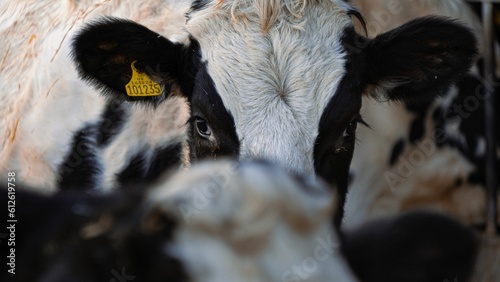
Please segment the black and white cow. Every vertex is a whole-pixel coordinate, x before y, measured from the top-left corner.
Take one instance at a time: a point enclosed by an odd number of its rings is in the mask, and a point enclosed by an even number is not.
[[[106,17],[87,25],[74,39],[73,56],[81,76],[99,88],[112,103],[120,103],[126,100],[132,100],[141,105],[134,109],[146,115],[168,98],[170,89],[180,89],[190,106],[188,138],[190,160],[211,159],[229,156],[245,159],[266,159],[298,174],[316,174],[337,187],[342,202],[347,189],[348,173],[356,138],[355,134],[357,123],[364,123],[359,113],[362,95],[367,88],[376,89],[380,98],[418,105],[431,101],[445,90],[449,84],[469,69],[476,55],[475,38],[468,29],[444,18],[428,18],[416,20],[370,40],[355,32],[352,17],[361,19],[359,13],[343,1],[235,1],[196,1],[187,15],[186,31],[189,35],[187,42],[173,42],[132,21]],[[132,80],[132,62],[139,73],[146,73],[149,79],[162,86],[161,96],[134,98],[126,96],[126,85]],[[151,159],[138,155],[130,166],[137,167]],[[336,223],[340,222],[343,213],[339,211]],[[156,163],[147,167],[159,168]]]
[[[326,184],[313,178],[296,177],[269,163],[220,161],[195,164],[190,170],[183,171],[148,187],[133,185],[112,191],[109,195],[86,191],[63,191],[50,196],[29,192],[18,187],[16,194],[15,252],[13,261],[4,237],[0,243],[3,255],[0,261],[15,273],[0,272],[1,281],[33,282],[38,281],[64,282],[103,281],[308,281],[412,281],[467,281],[473,269],[476,249],[476,238],[472,231],[445,216],[428,213],[411,213],[380,221],[347,234],[342,246],[329,218],[335,207],[335,195]],[[0,196],[2,202],[7,201],[7,191],[3,190]]]
[[[452,85],[440,99],[418,105],[404,105],[381,103],[367,97],[363,102],[362,114],[369,122],[372,129],[362,128],[358,131],[359,141],[352,165],[352,180],[346,214],[346,227],[352,227],[377,217],[394,214],[403,210],[426,207],[446,212],[460,219],[465,223],[484,227],[486,210],[485,169],[486,146],[484,112],[484,89],[496,85],[486,85],[486,81],[481,75],[481,57],[472,70]],[[372,31],[372,37],[394,26],[403,24],[414,17],[432,14],[452,17],[466,24],[480,40],[482,36],[481,23],[478,17],[464,0],[439,1],[422,0],[414,1],[401,1],[398,7],[391,7],[392,1],[380,1],[376,2],[359,0],[358,3],[366,15],[366,20]],[[485,46],[481,39],[478,44],[481,56]],[[500,143],[497,141],[497,161],[500,161]],[[495,109],[500,109],[500,100],[496,99]],[[495,124],[499,124],[500,119],[497,114]]]
[[[484,43],[481,22],[477,14],[478,3],[472,4],[462,0],[436,1],[429,0],[397,1],[378,1],[356,0],[365,18],[371,38],[415,18],[432,14],[455,18],[473,30],[478,40],[479,58],[473,69],[462,77],[437,101],[414,107],[381,102],[364,97],[361,113],[370,124],[371,128],[360,128],[357,133],[359,139],[351,167],[351,179],[343,225],[345,229],[355,228],[372,220],[416,209],[426,209],[451,215],[465,224],[473,226],[483,235],[477,268],[473,281],[491,281],[500,276],[500,236],[485,236],[484,231],[487,216],[486,169],[486,146],[484,112],[484,91],[486,87],[494,87],[494,95],[498,96],[498,74],[493,79],[493,85],[488,85],[482,73],[483,53],[488,47]],[[497,129],[500,122],[500,99],[496,98],[496,119]],[[500,162],[500,142],[497,136],[497,170]],[[497,21],[495,37],[499,38]],[[500,55],[494,59],[498,67]],[[497,220],[500,227],[500,213]]]
[[[431,100],[468,69],[476,52],[473,35],[466,29],[445,19],[431,18],[418,20],[373,39],[367,39],[355,33],[351,16],[360,19],[359,13],[343,1],[196,1],[188,15],[185,31],[188,37],[178,40],[168,39],[132,21],[107,18],[88,25],[74,40],[73,53],[81,75],[100,87],[107,98],[107,103],[85,104],[86,87],[80,83],[66,91],[81,99],[84,108],[98,114],[98,118],[88,119],[87,112],[70,103],[67,108],[51,94],[59,82],[73,77],[70,68],[51,69],[46,75],[55,81],[42,91],[33,91],[40,96],[35,105],[58,105],[48,112],[64,111],[67,118],[56,121],[70,124],[76,134],[70,135],[56,127],[34,126],[52,122],[53,117],[29,102],[29,95],[21,97],[24,107],[15,108],[17,113],[29,108],[36,111],[9,119],[7,135],[1,140],[8,146],[4,156],[13,157],[12,163],[1,162],[2,173],[15,163],[28,181],[31,175],[40,182],[57,182],[63,192],[48,201],[48,211],[41,220],[50,222],[55,214],[69,217],[68,222],[74,222],[74,216],[82,215],[85,229],[68,230],[66,224],[60,225],[64,230],[55,237],[64,241],[62,245],[54,244],[52,234],[38,240],[49,240],[27,250],[40,250],[38,258],[48,255],[56,257],[54,268],[64,268],[67,255],[81,235],[99,246],[76,245],[82,256],[71,256],[78,272],[86,262],[99,269],[96,260],[106,266],[114,262],[113,258],[136,260],[156,256],[136,249],[136,242],[153,242],[142,250],[158,251],[159,241],[169,238],[168,226],[164,237],[147,237],[140,228],[122,234],[122,225],[112,235],[131,240],[135,244],[109,245],[110,238],[100,236],[109,224],[106,211],[113,208],[114,201],[123,206],[126,212],[117,215],[134,218],[141,215],[128,200],[120,204],[121,197],[101,199],[102,195],[88,201],[97,201],[97,213],[86,213],[87,205],[72,205],[86,199],[77,188],[125,188],[127,184],[159,177],[164,170],[177,164],[183,137],[164,138],[162,124],[171,124],[166,116],[172,96],[180,95],[190,102],[189,137],[190,160],[231,156],[244,159],[265,158],[291,172],[301,174],[315,173],[338,187],[341,199],[347,188],[348,170],[354,147],[356,125],[363,122],[359,115],[362,93],[366,88],[378,89],[382,98],[416,104]],[[160,85],[162,92],[159,97],[126,102],[125,87],[131,78],[133,61],[138,70]],[[27,52],[27,57],[43,58],[29,70],[36,72],[40,66],[50,66],[51,59],[60,60],[68,45],[62,43],[43,56]],[[276,201],[288,203],[288,211],[298,209],[283,190],[273,198],[271,214],[278,213]],[[442,231],[446,234],[465,234],[461,243],[472,246],[472,240],[459,226],[451,224]],[[147,265],[134,261],[138,270],[154,274],[167,264]],[[148,2],[146,15],[158,26],[158,19],[165,10],[154,10]],[[433,277],[466,276],[468,268],[460,267],[455,271]],[[9,67],[9,75],[17,66],[7,53],[1,64]],[[58,271],[46,273],[47,280],[68,279]],[[63,7],[78,14],[75,8],[84,1],[69,2]],[[30,24],[6,21],[5,25],[21,26],[30,31]],[[321,219],[320,212],[314,209],[314,216],[302,210],[314,222]],[[353,279],[349,271],[338,271],[335,277]],[[28,220],[33,215],[33,209],[19,209]],[[281,217],[271,227],[279,228],[288,222]],[[265,174],[252,174],[251,181],[263,181]],[[326,232],[334,232],[329,227],[328,219],[319,226]],[[466,251],[463,257],[467,266],[474,253]],[[69,34],[69,30],[56,26],[57,35]],[[36,43],[40,35],[34,34],[23,39]],[[218,218],[217,209],[200,216]],[[43,164],[41,169],[31,170],[33,160]],[[55,151],[45,150],[52,143],[61,144]],[[54,211],[61,202],[66,214]],[[452,246],[441,254],[445,257],[457,247]],[[43,198],[35,197],[33,203],[46,204]],[[400,224],[384,223],[388,231]],[[92,10],[83,13],[73,23],[85,18]],[[26,87],[21,79],[17,84],[19,91]],[[335,218],[340,221],[343,201]],[[200,232],[221,230],[202,227]],[[6,49],[13,50],[21,44],[11,44]],[[46,235],[28,227],[27,232]],[[366,265],[366,260],[354,258],[361,265]],[[66,159],[59,162],[61,153],[66,153]],[[332,269],[327,268],[318,274],[330,273]],[[80,111],[75,123],[73,111]],[[307,206],[315,204],[307,199],[303,204]],[[65,75],[52,77],[53,72],[61,73]],[[437,245],[448,242],[439,238]],[[142,22],[144,15],[133,19]],[[293,218],[301,218],[300,214],[293,213]],[[40,135],[47,138],[25,138]],[[297,280],[296,276],[286,277],[290,280]],[[83,120],[85,125],[74,126]],[[157,194],[160,205],[163,198]],[[41,260],[32,260],[35,266]],[[246,233],[237,231],[235,236]]]
[[[418,106],[391,105],[365,99],[362,114],[371,121],[372,130],[359,129],[360,141],[353,163],[352,200],[348,205],[346,225],[354,226],[370,219],[417,207],[429,207],[447,212],[460,219],[465,223],[484,227],[486,208],[485,197],[485,168],[486,146],[484,122],[484,88],[489,87],[495,90],[496,85],[487,85],[480,72],[481,58],[475,68],[452,85],[443,97],[432,103],[424,103]],[[481,38],[481,26],[477,16],[465,1],[458,0],[439,2],[422,0],[410,2],[406,0],[398,13],[386,18],[389,25],[401,24],[413,16],[431,13],[453,17],[459,17]],[[376,7],[371,6],[372,2],[359,1],[374,9],[367,21],[374,21],[375,15],[389,15],[388,11],[381,8],[390,2],[379,1]],[[496,99],[495,109],[500,109],[500,101]],[[484,49],[484,44],[480,41],[480,51]],[[497,114],[495,118],[497,125],[500,120]],[[498,153],[500,148],[500,143],[496,143]],[[374,153],[366,157],[367,152]],[[376,153],[374,147],[380,148]],[[496,159],[500,160],[500,152]]]

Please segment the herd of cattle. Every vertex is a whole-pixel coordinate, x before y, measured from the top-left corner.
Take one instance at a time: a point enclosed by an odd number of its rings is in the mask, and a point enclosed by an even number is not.
[[[143,1],[87,0],[0,2],[0,32],[5,39],[0,45],[1,131],[0,172],[15,179],[15,194],[2,192],[1,201],[6,203],[15,195],[15,234],[15,246],[11,246],[0,231],[2,257],[15,253],[6,263],[16,272],[1,272],[1,281],[139,281],[500,281],[500,237],[485,233],[487,206],[485,166],[484,87],[497,87],[485,83],[481,70],[484,47],[477,7],[462,0],[433,1],[429,0],[280,0],[163,0]],[[500,142],[496,142],[497,171],[500,163]],[[500,110],[500,99],[496,99],[495,109]]]

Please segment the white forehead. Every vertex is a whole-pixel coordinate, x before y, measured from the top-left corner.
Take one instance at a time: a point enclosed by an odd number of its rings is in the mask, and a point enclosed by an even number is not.
[[[313,146],[318,133],[319,121],[324,108],[335,93],[339,83],[345,73],[345,53],[341,43],[341,38],[345,29],[351,22],[347,12],[349,8],[343,1],[303,1],[308,4],[293,12],[302,14],[299,18],[293,15],[287,7],[298,1],[280,1],[281,12],[275,15],[277,19],[267,31],[263,31],[259,9],[255,8],[268,5],[269,10],[278,9],[270,4],[277,1],[252,0],[254,1],[218,1],[223,4],[213,3],[201,10],[191,14],[186,28],[200,44],[202,59],[207,62],[207,69],[225,106],[234,117],[237,133],[241,142],[240,154],[242,158],[258,158],[263,157],[297,172],[313,173]]]

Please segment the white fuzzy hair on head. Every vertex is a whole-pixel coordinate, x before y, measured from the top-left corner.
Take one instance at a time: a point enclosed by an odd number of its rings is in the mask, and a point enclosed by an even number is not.
[[[271,1],[255,0],[249,1],[212,1],[201,9],[191,12],[186,26],[189,33],[199,42],[202,61],[206,62],[207,70],[225,107],[234,119],[236,132],[240,140],[240,158],[245,159],[257,159],[264,158],[295,172],[308,174],[314,172],[313,148],[318,132],[320,118],[327,104],[336,93],[339,83],[345,74],[346,52],[341,43],[345,29],[353,26],[349,14],[350,8],[345,2],[337,0],[331,1]]]
[[[232,18],[235,21],[241,18],[249,17],[253,14],[247,12],[250,10],[257,9],[255,14],[260,21],[262,26],[262,30],[265,34],[269,28],[277,21],[280,16],[284,12],[288,15],[297,19],[301,19],[303,16],[305,7],[310,2],[315,2],[315,0],[310,1],[306,0],[291,0],[287,1],[275,0],[256,0],[248,1],[236,0],[234,1],[218,0],[215,5],[216,7],[220,7],[224,9],[230,9]]]

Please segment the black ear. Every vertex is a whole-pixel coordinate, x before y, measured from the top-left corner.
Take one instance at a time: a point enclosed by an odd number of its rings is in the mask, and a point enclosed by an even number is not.
[[[160,35],[137,23],[127,20],[111,18],[104,18],[86,26],[75,36],[72,46],[73,50],[72,55],[82,78],[88,80],[103,91],[108,98],[117,99],[157,101],[163,100],[168,93],[169,86],[176,83],[184,94],[189,94],[193,83],[193,60],[195,53],[196,44],[187,45],[172,42]],[[128,97],[126,87],[132,77],[132,62],[138,73],[148,75],[145,79],[148,82],[152,81],[161,85],[162,91],[161,96],[146,96]],[[141,94],[154,90],[154,88],[146,89]]]
[[[428,102],[447,89],[450,84],[469,70],[477,55],[476,38],[468,28],[462,26],[451,20],[435,17],[427,17],[414,20],[398,28],[378,36],[369,42],[364,51],[367,62],[365,78],[367,83],[378,88],[378,93],[382,93],[392,100],[402,100],[408,103]]]
[[[478,240],[473,232],[458,222],[443,215],[429,212],[417,211],[386,219],[378,220],[367,224],[356,230],[346,232],[342,234],[342,250],[351,268],[361,281],[401,281],[414,282],[437,281],[469,281],[474,269],[478,245]]]

